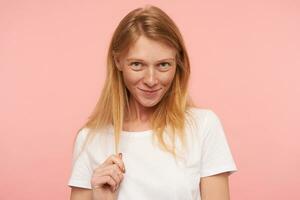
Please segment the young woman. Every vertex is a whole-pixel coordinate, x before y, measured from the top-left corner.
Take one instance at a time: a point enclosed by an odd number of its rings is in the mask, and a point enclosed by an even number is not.
[[[191,101],[188,94],[188,82],[190,74],[190,66],[187,52],[181,35],[177,27],[167,14],[155,6],[147,6],[132,11],[124,17],[114,32],[108,51],[107,62],[107,77],[99,100],[87,123],[79,130],[75,142],[73,158],[73,168],[68,184],[71,188],[71,200],[110,200],[114,199],[127,200],[229,200],[228,176],[237,170],[219,118],[212,110],[196,107]]]

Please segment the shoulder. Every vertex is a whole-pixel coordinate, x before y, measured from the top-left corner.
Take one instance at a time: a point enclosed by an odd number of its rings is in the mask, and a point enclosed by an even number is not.
[[[79,129],[76,136],[76,140],[79,141],[84,141],[88,135],[88,134],[90,130],[90,129],[86,127],[82,127],[84,128]]]
[[[219,117],[217,115],[212,109],[208,108],[191,107],[187,109],[187,115],[192,117],[196,119],[198,121],[205,122],[205,123],[209,121],[214,120],[214,119]]]
[[[109,136],[111,132],[110,127],[108,127],[101,129],[95,129],[87,127],[82,127],[84,128],[80,128],[77,132],[76,139],[78,141],[84,141],[90,137],[92,138],[90,139],[97,139],[95,138],[103,139],[103,137],[105,137]]]
[[[204,134],[210,129],[214,127],[218,127],[222,126],[218,114],[217,116],[216,112],[209,108],[203,108],[193,107],[189,107],[191,108],[187,109],[187,118],[188,124],[192,124],[196,129]]]
[[[104,146],[104,144],[109,143],[111,143],[114,137],[114,134],[112,126],[109,126],[101,128],[96,129],[88,127],[84,127],[79,130],[77,136],[77,140],[81,142],[87,142],[87,146],[88,146],[91,148],[97,148],[100,146]]]
[[[78,130],[75,139],[75,145],[81,147],[87,145],[88,148],[93,148],[93,146],[98,145],[99,140],[102,139],[100,136],[104,135],[100,133],[103,133],[97,130],[92,129],[88,127],[83,127]]]

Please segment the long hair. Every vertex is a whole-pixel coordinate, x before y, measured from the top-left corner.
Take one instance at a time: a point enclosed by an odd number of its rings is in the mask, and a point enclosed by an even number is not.
[[[195,106],[188,94],[188,83],[190,75],[190,63],[183,39],[178,28],[170,17],[163,11],[159,8],[151,5],[147,5],[143,8],[137,8],[128,13],[120,22],[113,34],[109,47],[107,57],[107,62],[106,79],[99,99],[93,111],[84,125],[80,128],[78,132],[84,128],[89,128],[89,130],[97,130],[112,125],[114,129],[115,143],[115,152],[118,152],[120,136],[122,130],[124,115],[125,112],[130,114],[129,103],[129,92],[126,88],[121,72],[117,68],[114,58],[125,54],[129,49],[131,45],[135,43],[140,36],[144,36],[150,38],[168,45],[176,50],[176,72],[171,86],[161,100],[155,107],[156,108],[150,119],[154,137],[158,142],[160,148],[170,153],[176,157],[175,137],[178,136],[185,147],[185,129],[186,125],[185,121],[189,108]],[[84,147],[87,141],[94,137],[97,131],[92,131],[88,134],[88,138],[85,142]],[[171,144],[167,144],[168,137]]]

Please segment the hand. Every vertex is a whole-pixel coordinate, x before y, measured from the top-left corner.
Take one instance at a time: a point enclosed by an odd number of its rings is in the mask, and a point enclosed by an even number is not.
[[[117,156],[113,154],[107,158],[104,162],[95,169],[92,176],[91,183],[93,190],[93,196],[92,200],[116,200],[117,198],[117,189],[119,188],[120,184],[123,179],[123,173],[125,173],[125,167],[124,163],[122,159],[122,155],[120,152]]]

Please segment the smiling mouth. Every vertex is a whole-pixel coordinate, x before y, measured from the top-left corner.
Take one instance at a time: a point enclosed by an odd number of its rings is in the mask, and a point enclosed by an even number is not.
[[[138,88],[141,90],[148,93],[153,93],[158,91],[162,88],[155,90],[145,90]]]

